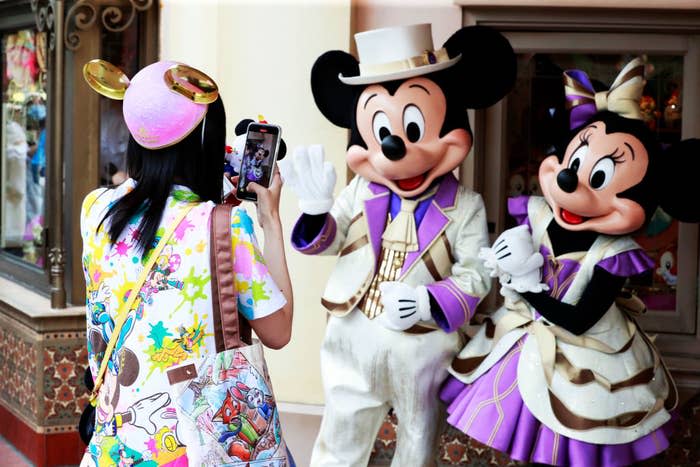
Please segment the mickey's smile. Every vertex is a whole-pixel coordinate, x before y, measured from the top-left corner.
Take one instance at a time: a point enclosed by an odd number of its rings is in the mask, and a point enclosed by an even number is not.
[[[395,181],[396,185],[402,190],[407,191],[411,191],[417,189],[423,183],[426,178],[426,174],[424,173],[416,176],[400,180]]]

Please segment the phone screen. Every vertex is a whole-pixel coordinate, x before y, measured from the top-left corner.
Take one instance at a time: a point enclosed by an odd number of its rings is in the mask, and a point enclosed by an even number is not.
[[[237,196],[244,199],[255,200],[256,198],[255,193],[248,191],[247,188],[248,183],[255,182],[265,187],[269,187],[279,145],[280,128],[274,125],[251,123],[248,129],[241,165]]]

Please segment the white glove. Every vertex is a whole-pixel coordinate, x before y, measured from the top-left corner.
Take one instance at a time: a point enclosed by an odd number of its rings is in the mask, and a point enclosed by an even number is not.
[[[544,260],[541,254],[535,250],[529,230],[525,224],[502,232],[491,248],[482,248],[478,256],[484,260],[484,265],[489,269],[492,277],[498,276],[502,285],[501,294],[513,298],[516,292],[539,292],[550,289],[547,285],[541,282],[541,270]]]
[[[382,325],[389,329],[397,331],[403,331],[411,327],[420,321],[428,321],[432,319],[429,297],[427,289],[423,286],[413,287],[401,282],[381,282],[379,288],[381,293],[380,298],[381,303],[384,309],[383,313],[377,318]]]
[[[333,204],[333,191],[336,181],[336,173],[332,164],[324,159],[324,151],[322,145],[312,145],[307,148],[302,146],[297,147],[292,155],[278,162],[278,166],[285,185],[289,186],[299,199],[299,206],[302,212],[311,215],[323,214],[329,212]]]
[[[132,415],[131,424],[139,427],[145,430],[148,434],[152,435],[156,433],[158,427],[154,423],[151,418],[156,412],[170,403],[170,396],[166,393],[159,393],[138,401],[129,408],[128,411]]]
[[[496,277],[504,273],[499,270],[496,257],[493,249],[489,247],[482,247],[478,253],[478,257],[483,260],[484,265],[489,273],[490,277]]]
[[[244,153],[245,144],[246,138],[246,134],[242,134],[237,136],[236,137],[231,145],[232,152],[226,155],[226,159],[237,174],[241,172],[242,161],[242,157]]]

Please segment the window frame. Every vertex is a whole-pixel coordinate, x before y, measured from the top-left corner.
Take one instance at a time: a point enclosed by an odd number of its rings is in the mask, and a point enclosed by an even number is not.
[[[684,11],[599,8],[543,8],[520,5],[487,6],[471,0],[456,0],[463,8],[463,25],[486,25],[500,30],[510,41],[516,53],[650,53],[674,55],[683,55],[683,119],[681,131],[682,138],[700,137],[700,91],[689,83],[700,83],[700,9]],[[697,224],[679,223],[679,250],[683,249],[678,266],[677,306],[674,312],[652,310],[636,319],[645,330],[658,334],[655,342],[680,386],[700,387],[700,352],[699,279],[698,275],[700,228]],[[507,158],[505,141],[507,98],[490,108],[475,112],[475,157],[470,171],[474,175],[467,182],[483,195],[492,235],[503,229],[506,213],[505,199],[501,199],[501,193],[505,193]]]
[[[49,193],[54,194],[47,175],[44,193],[44,217],[43,246],[44,266],[40,267],[25,261],[10,253],[0,250],[0,275],[17,282],[44,296],[50,296],[49,284],[48,233],[48,218],[46,210]],[[9,34],[27,28],[36,29],[36,19],[29,0],[10,0],[0,3],[0,35]],[[51,114],[51,98],[49,90],[49,99],[47,103],[48,123],[46,131],[47,142],[51,140],[51,125],[50,120],[54,118]],[[51,84],[54,79],[52,71],[49,67],[47,74],[47,90],[51,88]],[[47,144],[46,148],[47,158],[47,174],[50,169],[51,153],[51,147]],[[0,72],[4,73],[4,69],[0,68]],[[0,144],[4,144],[1,140]]]

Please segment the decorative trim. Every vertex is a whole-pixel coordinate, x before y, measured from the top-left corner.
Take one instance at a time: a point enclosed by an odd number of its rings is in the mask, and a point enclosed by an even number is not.
[[[66,304],[65,289],[65,249],[60,246],[55,246],[49,249],[48,255],[51,290],[51,308],[65,308]]]
[[[68,50],[75,51],[81,47],[81,32],[88,30],[96,24],[99,16],[101,25],[106,30],[112,32],[121,32],[129,28],[139,13],[148,10],[153,4],[153,0],[129,0],[128,5],[93,5],[94,1],[88,0],[79,0],[69,9],[65,17],[64,40],[65,45]]]
[[[55,0],[30,0],[31,8],[35,15],[36,25],[39,32],[47,32],[49,37],[49,50],[53,51],[55,47]]]

